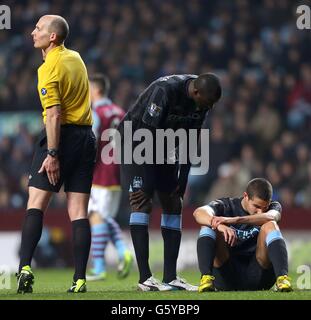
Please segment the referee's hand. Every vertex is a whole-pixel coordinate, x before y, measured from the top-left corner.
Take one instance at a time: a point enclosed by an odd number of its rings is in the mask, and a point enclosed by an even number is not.
[[[42,173],[46,171],[50,184],[51,184],[54,186],[57,184],[60,178],[60,172],[59,159],[56,157],[52,157],[49,155],[48,155],[43,162],[41,167],[38,173]]]

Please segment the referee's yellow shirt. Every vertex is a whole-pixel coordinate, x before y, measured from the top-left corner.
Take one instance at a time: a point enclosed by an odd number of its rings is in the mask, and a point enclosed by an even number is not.
[[[92,117],[90,95],[87,71],[85,65],[78,52],[65,48],[63,44],[49,51],[44,62],[38,69],[38,89],[41,102],[43,109],[43,121],[46,122],[46,109],[55,105],[60,105],[61,111],[61,124],[92,125]]]

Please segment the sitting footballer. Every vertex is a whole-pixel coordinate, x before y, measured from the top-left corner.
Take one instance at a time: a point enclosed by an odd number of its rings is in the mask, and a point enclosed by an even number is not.
[[[199,267],[201,274],[201,279],[198,291],[203,292],[217,290],[221,291],[246,290],[268,290],[274,285],[274,291],[288,292],[293,290],[288,273],[288,256],[285,242],[278,225],[281,218],[282,207],[278,201],[271,201],[273,189],[269,181],[262,178],[255,178],[248,183],[246,190],[241,198],[223,198],[212,201],[208,204],[195,210],[193,215],[197,223],[202,225],[197,243],[197,250]]]

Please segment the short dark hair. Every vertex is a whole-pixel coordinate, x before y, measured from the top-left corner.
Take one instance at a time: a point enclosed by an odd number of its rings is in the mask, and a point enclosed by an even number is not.
[[[198,76],[194,81],[194,86],[203,96],[207,96],[211,99],[213,103],[215,103],[220,99],[222,92],[221,84],[220,83],[219,79],[215,74],[211,73],[203,73]]]
[[[105,75],[101,73],[97,73],[90,76],[89,75],[89,80],[92,82],[96,83],[99,87],[102,94],[104,95],[108,95],[110,88],[110,83],[109,78]]]
[[[271,201],[273,190],[271,183],[267,180],[263,178],[256,178],[249,181],[249,182],[246,189],[246,193],[247,193],[249,198],[252,199],[255,197],[257,197],[262,200],[267,201]]]
[[[67,22],[63,17],[59,16],[55,16],[50,23],[49,27],[50,31],[55,32],[58,38],[58,43],[60,44],[64,42],[67,38],[69,34],[69,26]]]

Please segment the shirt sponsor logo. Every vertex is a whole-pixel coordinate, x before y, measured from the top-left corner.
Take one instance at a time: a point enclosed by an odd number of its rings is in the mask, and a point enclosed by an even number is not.
[[[232,226],[230,227],[233,229],[234,229],[238,238],[238,239],[242,240],[246,240],[258,236],[260,229],[259,227],[253,227],[252,229],[248,230],[243,230],[235,228]]]
[[[197,113],[192,113],[186,116],[173,114],[172,114],[168,116],[168,120],[171,121],[180,121],[191,122],[195,120],[201,120],[205,117]]]

